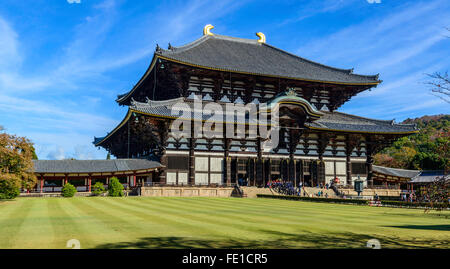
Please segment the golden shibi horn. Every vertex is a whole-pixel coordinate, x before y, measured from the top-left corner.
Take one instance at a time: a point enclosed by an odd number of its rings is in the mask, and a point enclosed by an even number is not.
[[[213,25],[209,24],[207,24],[203,29],[203,35],[213,35],[213,33],[211,33],[211,29],[215,28],[214,27]]]
[[[259,37],[258,42],[260,43],[264,43],[266,42],[266,38],[264,34],[261,32],[259,32],[255,34]]]

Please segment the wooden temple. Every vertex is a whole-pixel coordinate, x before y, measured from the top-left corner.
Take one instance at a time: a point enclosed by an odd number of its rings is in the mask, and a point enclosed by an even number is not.
[[[341,69],[328,66],[305,59],[267,44],[262,33],[257,34],[259,38],[255,40],[224,36],[213,33],[210,26],[205,28],[202,37],[184,46],[176,47],[169,45],[167,50],[157,46],[149,67],[143,76],[129,92],[118,96],[117,104],[128,107],[128,111],[121,123],[105,136],[94,139],[94,145],[105,149],[118,158],[148,158],[160,162],[163,167],[153,179],[152,183],[187,185],[232,185],[243,179],[251,186],[264,186],[269,180],[279,179],[314,186],[335,181],[342,185],[351,185],[353,180],[358,177],[366,182],[366,186],[373,186],[373,155],[399,138],[417,132],[415,125],[397,124],[393,121],[371,119],[336,111],[354,96],[381,83],[377,75],[361,75],[353,73],[353,69]],[[203,103],[212,102],[224,107],[228,104],[279,104],[279,145],[265,152],[261,145],[265,138],[258,132],[255,137],[229,137],[225,134],[220,138],[197,137],[177,138],[170,132],[170,126],[177,117],[171,113],[171,107],[182,100],[191,107],[199,98]],[[206,114],[191,120],[205,124],[209,121]],[[251,124],[244,123],[247,134]]]

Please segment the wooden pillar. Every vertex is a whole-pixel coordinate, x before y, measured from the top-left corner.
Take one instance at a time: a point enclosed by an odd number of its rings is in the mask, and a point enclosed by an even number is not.
[[[231,159],[228,155],[225,159],[225,175],[226,183],[228,186],[231,185]]]
[[[352,185],[352,177],[351,164],[351,160],[350,155],[347,151],[346,160],[346,173],[347,181],[347,185]]]
[[[292,152],[289,156],[288,165],[288,177],[289,181],[294,181],[294,186],[296,186],[295,180],[296,176],[295,165],[294,155]]]
[[[196,139],[194,137],[195,132],[194,127],[194,122],[192,119],[191,123],[190,138],[188,139],[189,143],[189,156],[188,163],[189,161],[188,174],[188,184],[195,185],[195,158],[194,154],[195,144]]]
[[[262,159],[262,142],[261,137],[258,137],[256,142],[257,146],[257,157],[255,163],[255,185],[261,185],[265,186],[266,182],[265,183],[264,172],[264,163]]]
[[[68,174],[65,174],[64,185],[68,183]]]
[[[136,174],[137,173],[133,172],[133,187],[137,186],[136,185]]]
[[[367,183],[372,189],[373,187],[373,169],[372,167],[373,163],[373,159],[372,155],[367,155],[366,161],[367,171]]]
[[[231,142],[231,139],[228,139],[226,137],[224,140],[224,180],[227,186],[228,184],[228,187],[231,183],[231,159],[229,156],[229,150]],[[226,130],[224,130],[224,137],[225,137],[226,133]]]
[[[256,167],[257,163],[257,158],[253,158],[252,160],[253,164],[253,172],[252,170],[253,176],[253,186],[256,186],[256,177],[257,171]]]
[[[91,185],[92,181],[90,180],[92,180],[91,175],[89,175],[88,182],[88,192],[91,192]]]
[[[43,193],[44,181],[44,179],[42,175],[40,177],[40,193]]]

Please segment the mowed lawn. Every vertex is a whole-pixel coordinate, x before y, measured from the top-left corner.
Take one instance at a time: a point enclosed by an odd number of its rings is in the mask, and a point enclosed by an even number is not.
[[[450,212],[428,213],[418,209],[380,208],[359,206],[265,199],[217,198],[125,197],[121,198],[101,197],[76,197],[74,198],[19,198],[14,201],[0,201],[0,248],[66,248],[67,241],[71,239],[79,240],[82,248],[365,248],[368,240],[373,239],[379,240],[382,248],[450,248]]]

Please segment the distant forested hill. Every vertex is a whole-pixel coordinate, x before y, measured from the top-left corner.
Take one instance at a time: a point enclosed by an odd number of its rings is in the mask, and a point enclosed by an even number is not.
[[[450,115],[439,114],[441,115],[425,116],[413,119],[406,119],[401,123],[408,124],[415,123],[420,130],[418,134],[413,135],[399,139],[390,147],[385,149],[375,156],[375,164],[389,167],[409,169],[434,170],[439,170],[450,169]]]

